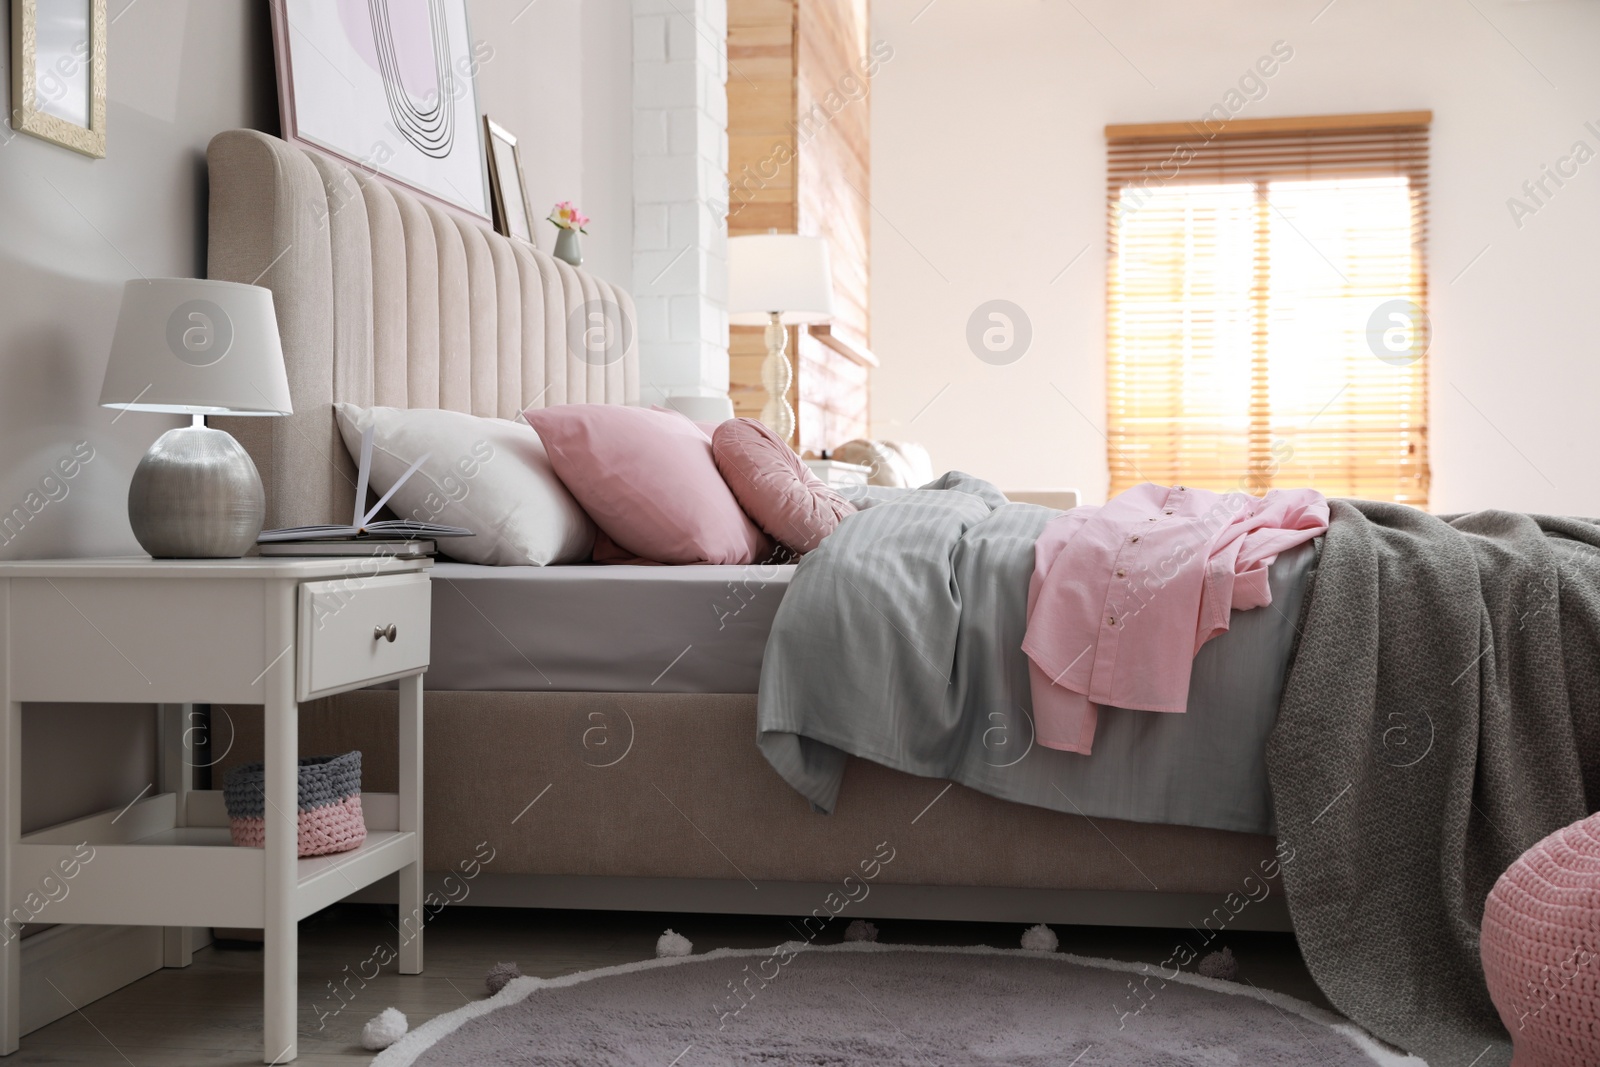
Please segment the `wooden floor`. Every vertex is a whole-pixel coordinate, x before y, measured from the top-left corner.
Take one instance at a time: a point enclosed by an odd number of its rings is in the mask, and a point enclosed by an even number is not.
[[[301,923],[299,1064],[309,1067],[359,1064],[372,1057],[358,1046],[363,1023],[388,1006],[401,1008],[413,1026],[485,995],[483,976],[496,961],[516,961],[524,973],[548,977],[653,957],[656,937],[669,926],[692,939],[697,953],[719,947],[768,947],[796,937],[790,920],[784,918],[547,911],[448,907],[428,926],[425,975],[399,976],[392,966],[363,986],[358,977],[377,946],[393,939],[392,910],[370,905],[339,905]],[[22,1039],[21,1051],[0,1062],[5,1067],[45,1064],[209,1067],[260,1063],[261,952],[220,947],[203,949],[189,968],[160,971]],[[1241,979],[1325,1006],[1289,934],[1236,933],[1221,939],[1238,957]],[[1160,964],[1187,932],[1056,926],[1063,950],[1082,955]],[[1012,924],[902,922],[880,921],[881,940],[887,943],[1016,946],[1023,927]],[[342,1002],[329,987],[349,978]],[[842,929],[820,938],[819,942],[838,940]]]

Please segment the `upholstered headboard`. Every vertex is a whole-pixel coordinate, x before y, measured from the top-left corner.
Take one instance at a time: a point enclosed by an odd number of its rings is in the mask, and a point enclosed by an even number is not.
[[[335,424],[333,403],[450,409],[510,419],[528,406],[586,402],[637,403],[639,388],[634,304],[627,292],[475,222],[461,218],[373,177],[259,132],[237,129],[216,135],[207,151],[210,176],[208,276],[272,288],[295,413],[288,417],[217,419],[251,453],[266,486],[268,528],[348,520],[354,493],[354,469]]]

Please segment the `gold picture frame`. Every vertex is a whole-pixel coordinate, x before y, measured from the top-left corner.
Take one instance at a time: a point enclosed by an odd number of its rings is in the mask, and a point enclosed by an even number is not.
[[[517,137],[485,115],[484,120],[486,151],[496,231],[505,236],[518,238],[533,243],[535,221],[527,195]]]
[[[11,128],[95,158],[106,157],[106,67],[107,29],[106,0],[11,0],[12,36]],[[44,54],[45,69],[40,70],[40,3],[45,5],[46,13],[66,16],[47,20]],[[69,8],[77,6],[84,8],[81,23]]]

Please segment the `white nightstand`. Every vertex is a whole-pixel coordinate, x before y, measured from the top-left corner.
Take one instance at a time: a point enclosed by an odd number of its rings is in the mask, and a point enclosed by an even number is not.
[[[1078,506],[1081,498],[1080,493],[1075,489],[1008,489],[1002,491],[1009,501],[1020,503],[1030,503],[1061,510],[1070,510]]]
[[[422,673],[429,663],[431,561],[368,558],[157,561],[148,558],[0,563],[0,691],[6,721],[0,744],[6,783],[0,794],[0,890],[4,915],[35,915],[37,922],[264,928],[264,1060],[280,1064],[296,1056],[297,921],[390,873],[400,873],[399,970],[410,975],[422,971]],[[191,790],[190,760],[168,770],[161,792],[105,812],[28,834],[20,833],[21,707],[23,701],[159,703],[166,717],[195,702],[265,705],[266,848],[235,848],[230,842],[221,790]],[[399,678],[400,766],[398,794],[363,794],[368,837],[357,851],[300,860],[297,856],[298,701]],[[11,936],[0,949],[0,1052],[18,1049],[20,944]]]
[[[825,484],[834,489],[839,490],[855,487],[864,487],[868,485],[871,472],[870,467],[831,460],[808,459],[804,461],[814,475]]]

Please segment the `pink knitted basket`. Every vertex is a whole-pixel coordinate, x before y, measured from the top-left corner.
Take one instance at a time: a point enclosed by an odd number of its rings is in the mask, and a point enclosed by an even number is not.
[[[1513,1067],[1586,1067],[1600,1063],[1600,813],[1553,833],[1527,851],[1498,880],[1485,902],[1480,952],[1489,992],[1514,1044]]]
[[[298,770],[298,856],[305,857],[346,851],[360,847],[366,836],[360,793],[361,753],[357,751],[334,757],[301,757]],[[235,846],[263,848],[265,835],[265,806],[263,764],[257,762],[229,770],[224,779],[224,800],[229,815],[231,839]]]

